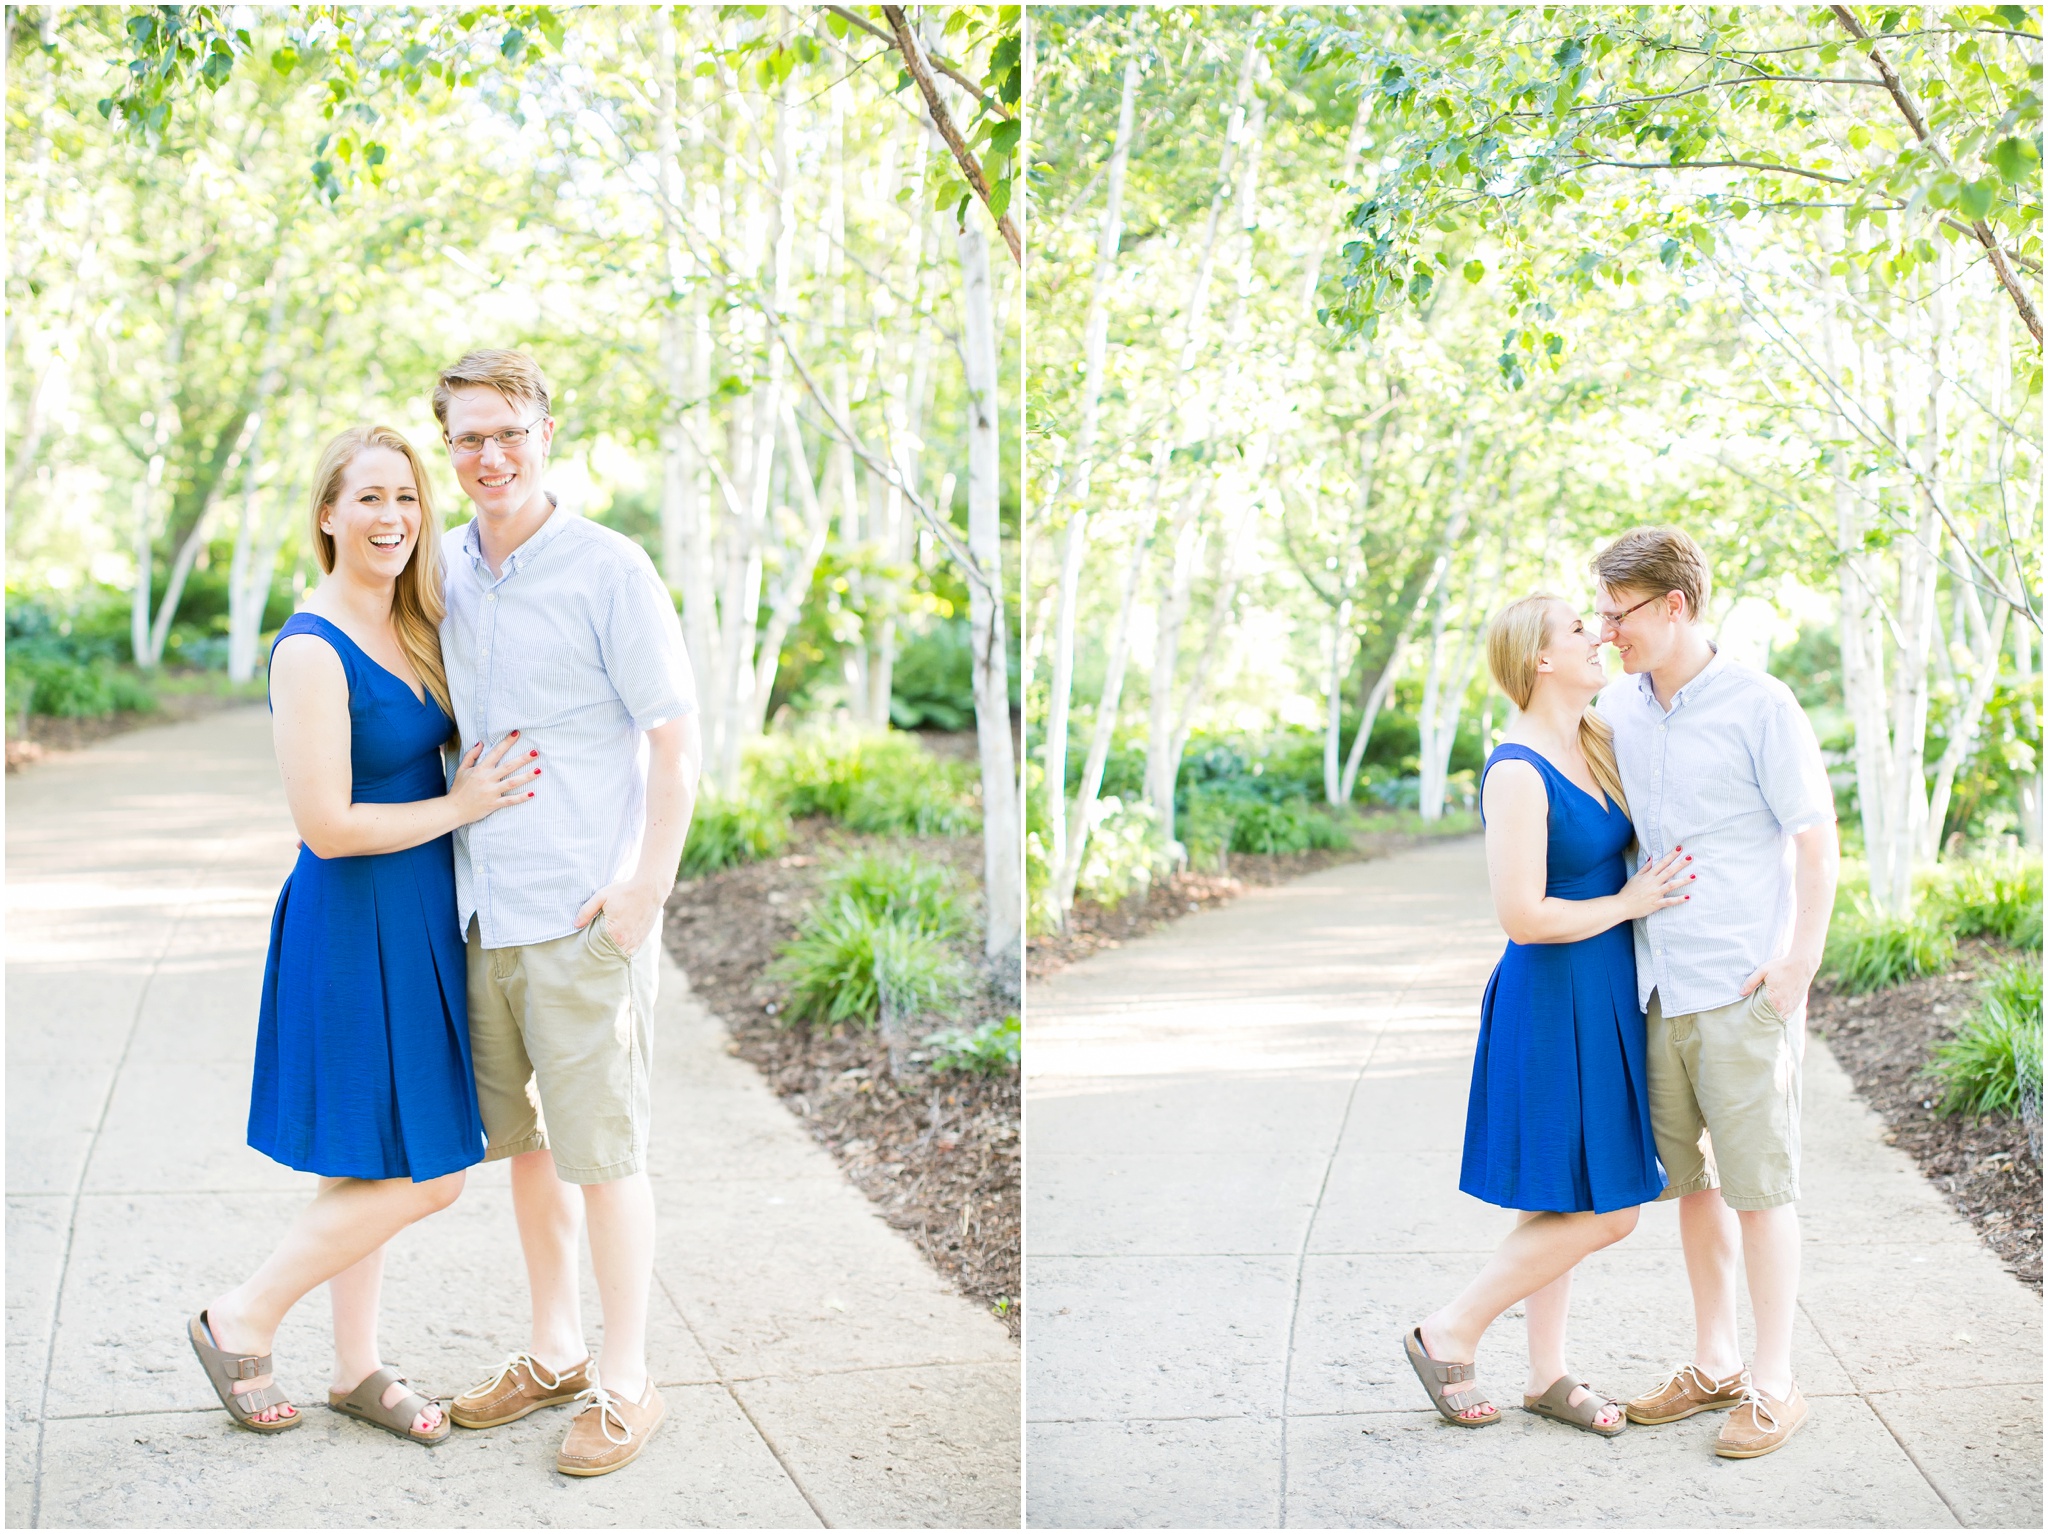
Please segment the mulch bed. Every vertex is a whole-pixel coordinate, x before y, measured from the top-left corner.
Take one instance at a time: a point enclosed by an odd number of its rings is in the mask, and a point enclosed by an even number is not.
[[[74,751],[140,727],[182,722],[256,700],[210,694],[169,694],[162,697],[156,710],[146,712],[122,711],[95,717],[28,716],[26,734],[10,734],[5,741],[5,770],[9,775],[65,752]],[[17,717],[8,720],[10,729],[18,729],[21,720]]]
[[[992,1078],[958,1072],[930,1074],[913,1048],[901,1078],[891,1078],[886,1047],[875,1030],[843,1024],[831,1030],[781,1024],[785,991],[764,974],[780,946],[790,940],[826,867],[856,849],[908,849],[959,868],[963,886],[978,892],[981,850],[977,840],[877,838],[854,835],[828,821],[800,821],[787,854],[680,884],[668,902],[665,929],[670,952],[688,975],[693,992],[725,1022],[737,1053],[755,1066],[816,1140],[832,1152],[853,1181],[963,1292],[988,1306],[1018,1336],[1021,1287],[1020,1084],[1016,1072]],[[984,993],[959,1027],[1017,1010],[1015,1001]]]
[[[1862,1097],[1887,1123],[1886,1140],[1912,1153],[1922,1171],[1972,1225],[2012,1273],[2039,1293],[2042,1289],[2042,1175],[2023,1126],[2011,1117],[1938,1116],[1939,1087],[1923,1073],[1937,1044],[1951,1035],[1976,1006],[1976,978],[2011,954],[1991,943],[1965,942],[1955,969],[1861,996],[1843,996],[1816,984],[1809,1009],[1809,1026],[1826,1040]]]
[[[1326,868],[1385,856],[1440,838],[1415,832],[1368,832],[1361,833],[1352,849],[1317,850],[1294,854],[1230,854],[1225,872],[1209,873],[1184,870],[1156,880],[1145,890],[1108,909],[1086,899],[1076,900],[1065,932],[1033,936],[1026,947],[1027,978],[1045,978],[1099,951],[1113,948],[1182,917],[1229,902],[1252,888],[1278,885]]]

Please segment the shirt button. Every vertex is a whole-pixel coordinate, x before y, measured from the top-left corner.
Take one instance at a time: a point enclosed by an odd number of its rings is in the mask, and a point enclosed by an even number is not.
[[[494,603],[497,599],[497,593],[494,592],[487,594],[486,601]]]

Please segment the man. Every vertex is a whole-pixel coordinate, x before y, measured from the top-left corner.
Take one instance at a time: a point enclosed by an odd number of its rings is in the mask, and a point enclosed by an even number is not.
[[[463,742],[517,738],[541,768],[535,803],[518,826],[474,824],[456,838],[458,900],[466,937],[471,1043],[489,1160],[507,1157],[533,1312],[528,1345],[450,1407],[454,1423],[481,1430],[578,1398],[589,1403],[572,1421],[556,1463],[565,1475],[604,1475],[636,1458],[666,1411],[648,1375],[645,1347],[655,1216],[645,1165],[649,1129],[650,1019],[657,985],[660,915],[680,861],[702,756],[693,682],[674,606],[646,554],[629,540],[557,506],[542,484],[554,427],[541,369],[519,351],[478,350],[441,373],[433,401],[459,482],[475,507],[473,521],[443,536],[448,610],[441,631],[450,688]],[[601,1383],[583,1340],[577,1265],[578,1226],[586,1220],[605,1327]]]
[[[1598,699],[1602,716],[1613,724],[1619,768],[1645,862],[1683,846],[1699,879],[1689,902],[1634,922],[1639,998],[1647,1016],[1651,1123],[1670,1182],[1663,1198],[1676,1198],[1696,1325],[1695,1354],[1656,1391],[1627,1403],[1631,1420],[1656,1425],[1710,1410],[1734,1410],[1715,1443],[1720,1456],[1743,1458],[1772,1453],[1804,1423],[1808,1408],[1792,1377],[1791,1342],[1801,1260],[1797,1220],[1802,1060],[1807,993],[1822,956],[1839,866],[1832,795],[1813,730],[1790,691],[1774,677],[1722,657],[1701,627],[1712,587],[1705,555],[1678,529],[1647,527],[1618,538],[1594,560],[1602,636],[1618,649],[1625,671]],[[1757,1337],[1754,1361],[1744,1373],[1737,1331],[1735,1280],[1738,1250],[1745,1263]]]

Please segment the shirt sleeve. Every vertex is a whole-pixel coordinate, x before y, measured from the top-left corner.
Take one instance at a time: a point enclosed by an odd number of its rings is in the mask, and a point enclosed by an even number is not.
[[[1836,820],[1833,796],[1818,741],[1803,709],[1791,698],[1779,698],[1764,713],[1756,763],[1760,791],[1787,836]]]
[[[599,633],[606,674],[631,715],[635,728],[645,732],[698,708],[694,679],[675,606],[649,564],[628,564],[614,584]]]

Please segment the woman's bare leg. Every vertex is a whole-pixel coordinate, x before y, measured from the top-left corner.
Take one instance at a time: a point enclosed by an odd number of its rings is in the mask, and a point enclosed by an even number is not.
[[[1606,1213],[1523,1213],[1488,1263],[1457,1298],[1422,1322],[1423,1345],[1431,1357],[1443,1362],[1472,1362],[1479,1342],[1486,1329],[1506,1310],[1569,1273],[1585,1256],[1627,1236],[1635,1227],[1637,1212],[1634,1208]],[[1448,1387],[1444,1393],[1454,1412],[1458,1410],[1457,1397],[1479,1388],[1476,1381]],[[1493,1414],[1487,1407],[1458,1413],[1474,1419]]]
[[[329,1391],[342,1394],[352,1393],[364,1380],[384,1367],[377,1342],[385,1248],[381,1247],[327,1281],[334,1322],[335,1362]],[[442,1415],[439,1406],[431,1404],[416,1415],[412,1425],[416,1432],[429,1433],[437,1429]],[[385,1407],[394,1407],[408,1392],[408,1385],[394,1381],[381,1395]]]
[[[379,1249],[404,1227],[451,1204],[462,1190],[462,1172],[427,1182],[324,1178],[314,1198],[297,1217],[278,1246],[247,1281],[213,1300],[206,1309],[215,1345],[232,1353],[267,1354],[284,1315],[304,1296]],[[288,1407],[274,1407],[259,1414],[258,1420],[279,1420],[294,1414]],[[268,1375],[233,1386],[237,1394],[269,1384]]]
[[[1566,1374],[1566,1331],[1574,1268],[1524,1299],[1530,1363],[1525,1395],[1540,1396]],[[1621,1403],[1611,1403],[1595,1416],[1602,1426],[1611,1426],[1620,1421],[1625,1409]],[[1584,1401],[1588,1392],[1576,1383],[1566,1400],[1575,1407]]]

